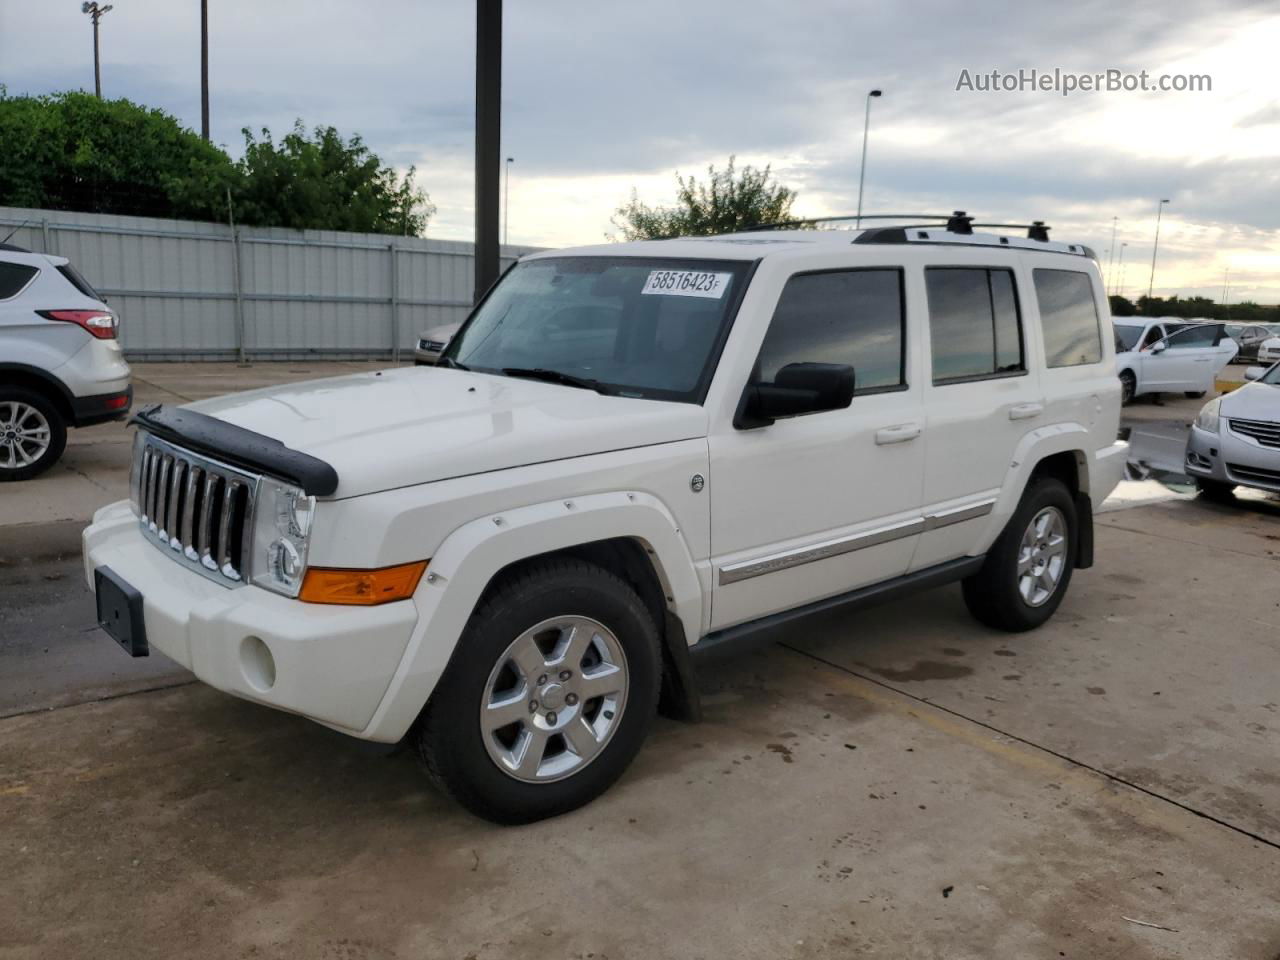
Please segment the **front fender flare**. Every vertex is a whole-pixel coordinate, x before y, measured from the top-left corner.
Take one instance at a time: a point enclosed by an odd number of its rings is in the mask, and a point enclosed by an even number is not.
[[[703,596],[692,556],[673,515],[656,497],[638,492],[609,492],[525,506],[469,521],[450,534],[437,549],[413,599],[418,611],[418,620],[403,657],[363,737],[384,742],[398,741],[411,727],[446,668],[472,612],[494,576],[513,563],[547,553],[604,540],[627,538],[639,542],[653,563],[666,596],[669,611],[680,624],[686,637],[700,636]]]

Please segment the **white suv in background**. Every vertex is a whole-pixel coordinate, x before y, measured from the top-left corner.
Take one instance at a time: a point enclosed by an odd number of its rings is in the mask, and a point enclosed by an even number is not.
[[[670,714],[697,718],[696,659],[799,617],[960,580],[971,613],[997,630],[1031,630],[1054,614],[1076,569],[1093,562],[1092,512],[1120,480],[1128,445],[1116,441],[1121,402],[1099,267],[1087,247],[973,231],[961,215],[946,227],[888,227],[858,231],[783,230],[579,248],[527,256],[490,290],[435,364],[300,384],[138,413],[131,498],[100,510],[84,535],[86,571],[104,628],[134,656],[154,646],[215,687],[374,742],[412,742],[430,774],[476,814],[505,823],[562,814],[607,789],[640,750],[661,696]]]
[[[119,348],[119,319],[66,258],[34,253],[10,244],[0,244],[0,481],[27,480],[52,466],[64,451],[67,427],[80,427],[127,416],[132,400],[131,374]]]

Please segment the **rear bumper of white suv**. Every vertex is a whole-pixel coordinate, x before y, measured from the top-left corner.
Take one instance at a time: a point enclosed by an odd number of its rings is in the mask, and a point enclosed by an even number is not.
[[[368,607],[348,607],[300,603],[255,586],[224,587],[178,564],[145,537],[128,501],[122,501],[100,509],[83,535],[85,569],[90,588],[94,589],[94,570],[105,566],[142,596],[147,644],[192,671],[202,681],[225,692],[281,710],[299,714],[356,736],[364,735],[400,663],[419,617],[413,599]]]

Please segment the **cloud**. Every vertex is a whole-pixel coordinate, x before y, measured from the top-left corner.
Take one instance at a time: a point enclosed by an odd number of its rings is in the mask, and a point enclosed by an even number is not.
[[[643,5],[544,0],[505,5],[503,156],[513,155],[511,240],[551,244],[597,241],[633,185],[650,203],[670,200],[676,169],[690,174],[736,153],[740,162],[767,163],[801,194],[797,209],[814,214],[849,211],[855,203],[865,94],[873,86],[886,91],[873,105],[866,205],[949,210],[958,205],[999,218],[1049,220],[1058,235],[1106,249],[1114,216],[1135,244],[1151,233],[1157,196],[1172,198],[1166,217],[1171,244],[1167,283],[1191,282],[1229,256],[1250,261],[1277,248],[1280,225],[1280,108],[1271,96],[1270,62],[1280,42],[1280,19],[1266,3],[1177,0],[1120,5],[1108,0],[1054,5],[918,0],[911,5],[821,0],[786,6],[762,0],[648,0]],[[431,233],[466,239],[472,230],[473,5],[390,0],[356,6],[345,0],[223,0],[210,11],[213,138],[238,154],[243,126],[283,133],[296,119],[359,133],[385,159],[401,167],[415,164],[439,211]],[[125,95],[198,124],[198,27],[196,5],[130,0],[103,19],[103,74],[107,95]],[[86,58],[64,55],[89,43],[89,25],[74,4],[0,4],[0,79],[12,94],[92,86]],[[954,90],[959,72],[1058,68],[1071,71],[1206,72],[1213,78],[1210,94],[1127,94],[965,93]],[[1259,278],[1279,299],[1280,281]]]

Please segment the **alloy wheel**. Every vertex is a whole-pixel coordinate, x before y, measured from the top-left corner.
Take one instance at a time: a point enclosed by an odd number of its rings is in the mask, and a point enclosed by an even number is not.
[[[1041,606],[1053,596],[1061,581],[1066,567],[1068,542],[1066,518],[1057,507],[1049,506],[1038,512],[1025,530],[1020,544],[1016,571],[1019,592],[1026,603],[1034,607]]]
[[[525,631],[510,644],[488,676],[480,709],[480,727],[486,750],[497,766],[514,779],[535,783],[553,782],[575,774],[601,753],[618,727],[627,702],[628,674],[625,652],[615,634],[598,621],[582,616],[563,616],[546,620]]]
[[[46,454],[52,441],[52,433],[50,425],[44,414],[34,406],[20,401],[1,401],[0,406],[0,469],[19,469],[33,465]]]

